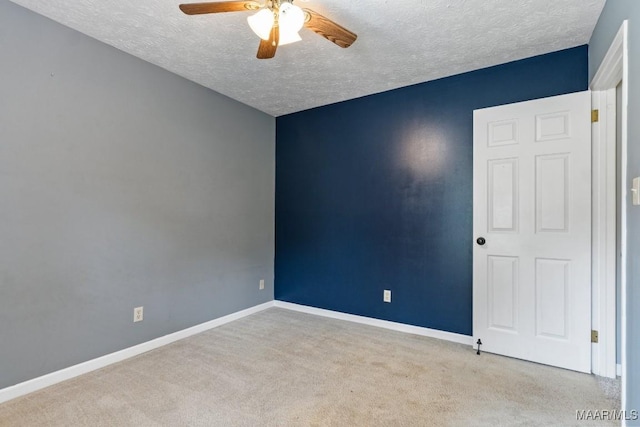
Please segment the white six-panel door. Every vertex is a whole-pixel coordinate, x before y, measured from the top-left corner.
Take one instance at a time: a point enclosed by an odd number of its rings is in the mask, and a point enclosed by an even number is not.
[[[584,372],[590,372],[591,354],[590,340],[591,318],[591,154],[590,92],[583,92],[474,111],[474,240],[473,263],[473,326],[474,342],[481,339],[485,351]],[[479,238],[485,238],[485,244],[477,243]]]

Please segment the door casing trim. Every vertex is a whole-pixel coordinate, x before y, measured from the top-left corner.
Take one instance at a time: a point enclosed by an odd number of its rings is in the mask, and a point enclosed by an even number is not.
[[[593,164],[603,165],[604,170],[594,171],[593,181],[594,213],[596,209],[595,196],[606,204],[606,215],[593,216],[593,227],[604,238],[593,242],[594,250],[593,267],[600,269],[592,275],[592,290],[593,296],[592,319],[597,319],[599,323],[597,327],[601,337],[605,336],[605,345],[593,345],[592,359],[597,359],[597,366],[594,366],[594,373],[603,376],[615,376],[615,358],[615,338],[616,334],[615,285],[615,192],[617,188],[616,182],[615,153],[616,142],[615,131],[615,88],[622,81],[622,111],[616,113],[622,115],[621,156],[621,169],[624,189],[627,179],[627,155],[628,133],[627,129],[628,81],[628,21],[624,20],[589,86],[599,107],[606,109],[606,114],[599,115],[602,119],[598,126],[598,130],[593,132]],[[626,408],[626,303],[627,227],[626,210],[628,193],[625,188],[621,202],[621,310],[621,360],[622,408]],[[612,94],[613,90],[613,114],[609,113]],[[613,215],[611,215],[611,200],[613,200]],[[613,281],[611,277],[611,268],[613,268]],[[609,155],[613,150],[614,156]]]

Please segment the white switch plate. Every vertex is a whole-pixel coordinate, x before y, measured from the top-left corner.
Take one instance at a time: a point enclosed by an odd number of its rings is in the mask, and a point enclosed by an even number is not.
[[[143,306],[134,308],[134,317],[133,321],[135,322],[139,322],[143,320]]]
[[[259,289],[262,290],[264,289],[265,285],[265,280],[263,279],[262,278],[259,282]]]
[[[383,301],[387,303],[390,303],[391,301],[391,290],[384,290],[383,293]]]
[[[637,177],[632,180],[632,205],[640,205],[640,177]]]

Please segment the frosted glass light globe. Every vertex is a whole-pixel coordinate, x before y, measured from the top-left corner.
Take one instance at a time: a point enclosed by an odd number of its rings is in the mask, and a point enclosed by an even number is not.
[[[270,36],[271,30],[274,24],[274,13],[270,10],[265,8],[253,15],[248,17],[247,20],[249,25],[256,35],[258,35],[261,39],[265,40],[269,40]]]
[[[296,33],[303,27],[305,18],[303,10],[299,7],[292,4],[288,2],[281,3],[279,10],[279,23],[280,27],[285,29],[285,31],[290,32],[294,32]]]

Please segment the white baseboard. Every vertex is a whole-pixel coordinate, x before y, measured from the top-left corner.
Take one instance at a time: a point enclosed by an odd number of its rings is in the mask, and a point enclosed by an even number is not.
[[[26,381],[0,390],[0,404],[16,398],[110,365],[188,337],[239,319],[272,307],[276,307],[341,320],[353,322],[412,334],[446,340],[471,346],[473,342],[472,337],[464,335],[399,323],[322,309],[280,301],[271,301],[234,313],[173,333],[103,356]]]
[[[474,337],[465,335],[421,327],[367,317],[349,314],[323,309],[275,300],[273,306],[281,308],[330,318],[358,323],[378,327],[411,334],[435,338],[472,346]]]
[[[17,384],[0,390],[0,403],[8,401],[58,383],[121,361],[191,336],[253,314],[274,306],[275,302],[271,301],[237,312],[173,333],[103,356]]]
[[[616,375],[619,377],[623,376],[622,375],[622,369],[621,364],[616,364]]]

